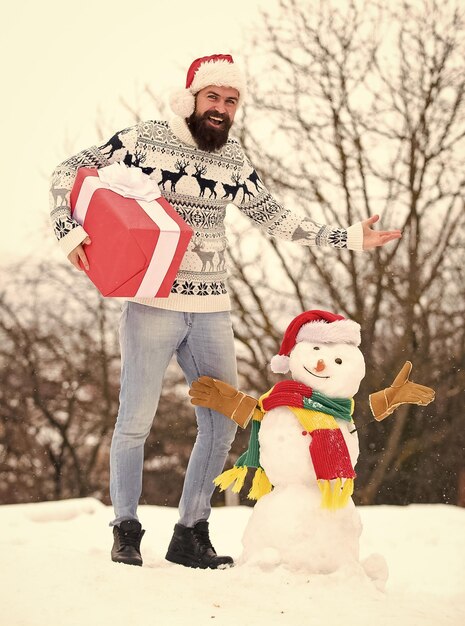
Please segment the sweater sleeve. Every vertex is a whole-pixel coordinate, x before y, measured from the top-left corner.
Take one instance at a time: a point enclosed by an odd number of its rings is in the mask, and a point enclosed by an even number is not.
[[[134,154],[138,137],[138,126],[136,125],[118,132],[105,143],[100,146],[93,146],[80,152],[64,161],[56,167],[52,174],[51,179],[49,198],[50,204],[50,219],[60,246],[66,256],[86,238],[87,234],[81,225],[71,217],[70,195],[76,176],[77,170],[81,167],[91,167],[100,168],[116,162],[123,161],[126,155]]]
[[[357,223],[345,229],[316,222],[306,216],[300,216],[285,208],[277,202],[263,184],[249,159],[245,155],[241,178],[243,193],[241,202],[237,204],[239,209],[271,236],[309,246],[329,246],[342,249],[344,248],[357,251],[363,251],[363,233],[361,223]]]

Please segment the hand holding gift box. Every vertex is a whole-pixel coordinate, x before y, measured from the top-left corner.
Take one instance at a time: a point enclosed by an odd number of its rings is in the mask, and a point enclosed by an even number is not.
[[[71,194],[72,216],[84,227],[92,242],[86,249],[90,269],[84,270],[103,296],[128,297],[168,297],[178,269],[192,234],[192,230],[161,195],[157,184],[138,168],[129,168],[119,162],[100,169],[82,167],[78,170]]]

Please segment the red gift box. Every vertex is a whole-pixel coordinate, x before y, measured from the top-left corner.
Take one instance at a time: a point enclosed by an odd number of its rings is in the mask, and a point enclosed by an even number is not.
[[[118,185],[111,187],[99,173],[112,167],[126,167],[118,163],[100,170],[93,168],[79,168],[71,194],[72,215],[85,229],[91,240],[91,244],[84,247],[89,263],[87,274],[103,296],[122,297],[168,297],[174,280],[193,231],[162,196],[149,201],[128,196],[128,189],[121,191]],[[144,184],[148,182],[152,192],[149,198],[160,194],[155,182],[143,180]],[[139,170],[133,174],[148,177]]]

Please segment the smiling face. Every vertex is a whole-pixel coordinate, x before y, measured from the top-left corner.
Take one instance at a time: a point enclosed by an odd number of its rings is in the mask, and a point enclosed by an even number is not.
[[[223,128],[225,120],[229,119],[230,126],[234,119],[238,104],[239,98],[239,93],[236,89],[228,87],[223,87],[211,85],[199,91],[196,96],[196,107],[195,111],[197,115],[202,116],[208,112],[207,123],[213,128]]]
[[[356,346],[348,344],[326,344],[303,341],[296,345],[290,354],[290,369],[293,379],[306,385],[332,398],[350,398],[355,395],[365,374],[365,363],[362,353]]]
[[[194,113],[188,118],[187,122],[192,135],[200,149],[208,151],[212,151],[220,149],[227,141],[230,129],[233,122],[238,105],[239,97],[239,93],[236,89],[228,87],[208,86],[201,90],[196,95],[196,107]]]

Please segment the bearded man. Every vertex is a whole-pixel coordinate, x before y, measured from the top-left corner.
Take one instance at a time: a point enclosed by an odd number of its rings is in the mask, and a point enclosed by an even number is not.
[[[213,55],[196,59],[188,70],[185,89],[173,94],[170,103],[175,115],[170,121],[146,121],[119,132],[103,145],[87,149],[61,163],[52,174],[51,217],[60,246],[76,269],[89,268],[84,246],[92,245],[86,232],[71,216],[69,197],[79,166],[101,168],[117,161],[134,167],[143,162],[145,172],[159,184],[161,193],[194,231],[168,298],[129,298],[123,302],[120,329],[121,356],[121,380],[120,405],[112,440],[110,460],[110,493],[114,509],[112,561],[142,566],[140,544],[144,531],[138,519],[137,511],[142,485],[144,443],[151,429],[161,393],[163,377],[171,359],[175,355],[189,385],[200,376],[209,376],[237,386],[236,362],[224,257],[227,243],[224,225],[226,207],[231,201],[258,226],[272,236],[302,244],[362,250],[380,246],[401,236],[399,231],[382,232],[371,229],[377,215],[344,229],[314,222],[283,207],[269,193],[237,141],[228,135],[236,113],[245,96],[246,88],[244,76],[230,55]],[[210,541],[208,524],[215,479],[222,471],[236,431],[235,422],[205,407],[195,407],[198,432],[189,461],[179,506],[179,517],[166,556],[169,561],[193,568],[224,568],[234,564],[230,556],[218,556]],[[67,190],[64,203],[60,194]]]

